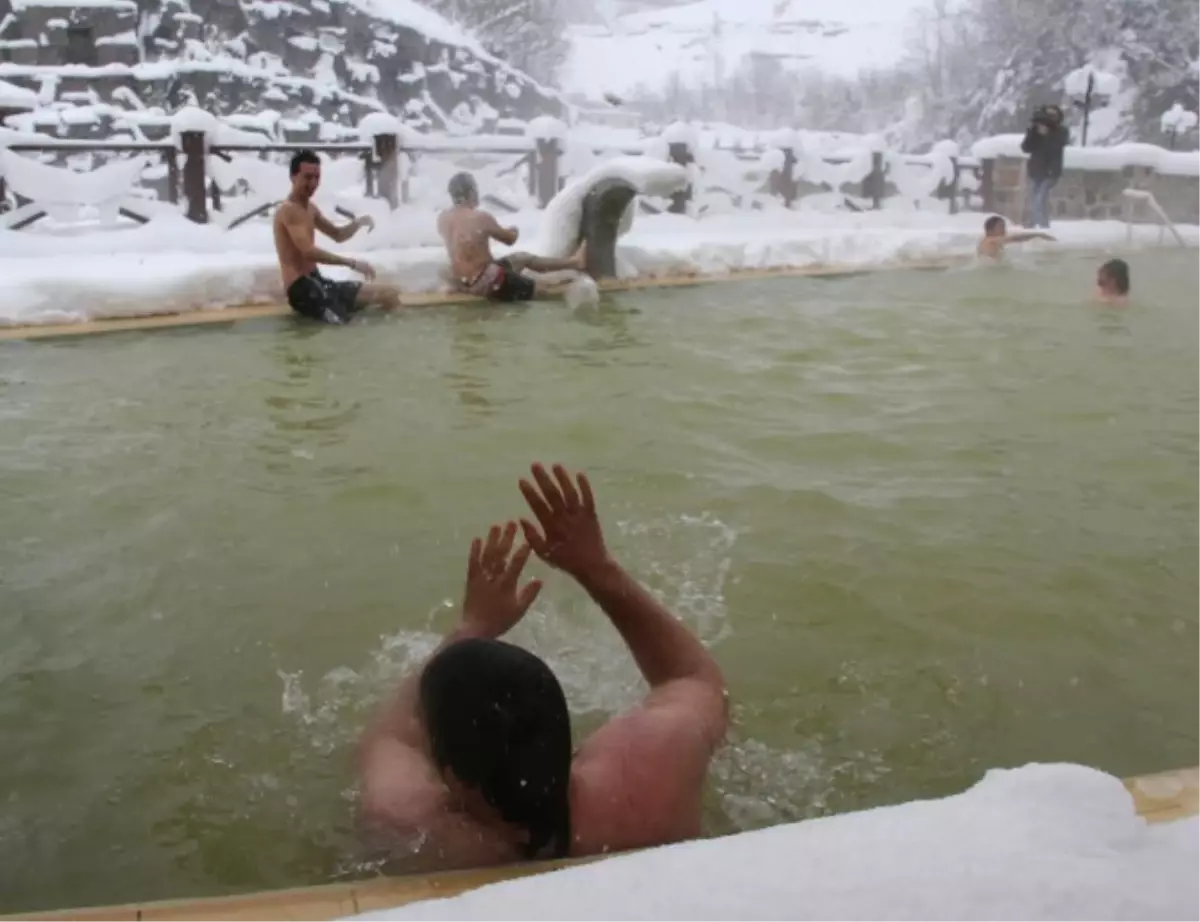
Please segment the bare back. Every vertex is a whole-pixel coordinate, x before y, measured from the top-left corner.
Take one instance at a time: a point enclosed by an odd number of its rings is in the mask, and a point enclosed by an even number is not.
[[[441,213],[438,222],[439,232],[445,242],[450,262],[451,273],[456,282],[465,285],[474,281],[493,260],[490,248],[490,241],[496,225],[495,218],[487,212],[463,206],[456,206]]]
[[[289,200],[279,204],[273,222],[273,236],[284,289],[288,289],[297,278],[312,273],[317,267],[315,261],[304,258],[294,238],[306,239],[311,245],[315,237],[316,208],[311,204],[303,206]]]

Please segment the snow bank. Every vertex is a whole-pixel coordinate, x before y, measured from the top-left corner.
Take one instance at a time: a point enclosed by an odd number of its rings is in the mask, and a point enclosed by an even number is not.
[[[1064,154],[1064,168],[1071,169],[1118,171],[1128,166],[1150,167],[1163,174],[1200,176],[1200,152],[1171,151],[1154,145],[1139,143],[1126,143],[1108,147],[1066,147]],[[1024,135],[1016,134],[1004,134],[981,139],[972,146],[972,154],[977,158],[1012,157],[1025,157],[1020,147]]]
[[[991,770],[974,788],[956,796],[792,824],[718,839],[680,844],[489,886],[459,896],[351,917],[359,919],[846,919],[991,919],[995,918],[1194,919],[1200,911],[1197,890],[1200,824],[1193,818],[1152,828],[1136,816],[1130,796],[1118,779],[1091,769],[1069,765],[1031,765],[1016,770]]]
[[[585,196],[600,182],[609,179],[620,179],[629,183],[641,194],[655,196],[667,196],[685,187],[688,181],[687,171],[681,166],[646,157],[619,157],[601,164],[568,185],[557,194],[546,207],[538,247],[534,250],[540,255],[551,257],[569,257],[576,247],[579,236]],[[626,231],[632,222],[633,203],[622,221],[622,232]]]
[[[278,300],[282,295],[269,222],[250,222],[228,232],[215,224],[196,225],[173,213],[141,226],[97,226],[89,233],[76,222],[61,227],[48,220],[18,232],[0,230],[0,279],[4,279],[4,296],[0,301],[0,325],[37,324],[168,313]],[[670,214],[642,215],[617,245],[618,269],[621,277],[720,273],[733,270],[836,265],[862,268],[948,257],[967,257],[974,252],[985,215],[904,209],[890,199],[882,211],[857,214],[822,210],[815,195],[802,199],[795,210],[741,211],[699,219]],[[377,229],[333,248],[338,252],[367,256],[382,278],[409,291],[441,291],[446,255],[436,228],[436,206],[403,205],[394,212],[376,214]],[[1132,243],[1126,240],[1127,225],[1118,221],[1055,221],[1056,244],[1032,244],[1037,248],[1129,249],[1163,244],[1157,225],[1134,226]],[[549,228],[547,214],[531,206],[501,219],[521,229],[521,249]],[[446,163],[444,178],[419,177],[441,206],[452,164]],[[1200,227],[1179,227],[1190,247],[1200,243]],[[680,168],[657,161],[673,184]],[[319,194],[337,194],[332,173]],[[270,182],[286,181],[286,170],[279,167]],[[579,181],[585,189],[594,181],[590,174]],[[228,210],[240,207],[234,199],[225,200]],[[330,276],[351,277],[335,267]],[[568,198],[553,207],[567,209]]]

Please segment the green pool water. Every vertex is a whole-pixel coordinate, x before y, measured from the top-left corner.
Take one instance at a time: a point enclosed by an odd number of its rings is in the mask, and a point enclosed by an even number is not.
[[[449,627],[471,536],[522,510],[515,484],[531,460],[562,461],[592,475],[613,549],[698,631],[726,669],[736,725],[712,772],[707,827],[713,834],[962,790],[991,767],[1071,760],[1128,776],[1197,762],[1197,253],[1165,250],[1134,253],[1135,304],[1120,312],[1087,303],[1097,255],[995,268],[742,283],[612,296],[598,308],[435,309],[328,331],[274,319],[215,329],[138,333],[0,346],[0,798],[0,911],[23,910],[323,883],[362,872],[353,826],[352,744],[376,701]],[[551,574],[540,602],[514,636],[550,660],[564,681],[581,733],[640,696],[639,677],[610,627],[567,580]]]

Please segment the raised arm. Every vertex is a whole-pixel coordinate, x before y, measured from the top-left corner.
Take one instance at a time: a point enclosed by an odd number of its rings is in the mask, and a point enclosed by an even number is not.
[[[533,483],[522,479],[520,488],[540,527],[522,519],[526,540],[543,561],[570,574],[586,590],[619,632],[651,689],[638,706],[609,720],[582,744],[574,762],[586,787],[612,807],[592,816],[589,840],[578,843],[582,852],[629,849],[675,841],[700,834],[702,796],[709,765],[728,728],[728,706],[721,669],[696,637],[609,555],[606,548],[588,479],[582,474],[574,481],[561,466],[554,466],[552,476],[540,465],[532,466]]]
[[[410,851],[423,841],[431,848],[430,857],[451,856],[462,866],[480,866],[504,859],[508,851],[480,838],[478,830],[447,809],[446,790],[427,754],[427,738],[419,716],[418,692],[423,665],[404,678],[363,733],[358,748],[358,766],[362,778],[361,821],[374,840],[384,846],[406,845]],[[531,553],[528,546],[511,553],[518,526],[514,521],[503,527],[493,525],[486,540],[474,539],[469,555],[461,618],[429,658],[457,641],[470,638],[499,638],[521,619],[539,593],[542,584],[535,579],[521,586],[520,577]]]
[[[1039,239],[1050,241],[1057,240],[1053,236],[1047,233],[1038,231],[1029,231],[1006,235],[1004,239],[1005,243],[1020,243],[1032,240]]]
[[[335,265],[344,266],[358,271],[366,265],[352,258],[339,256],[316,246],[314,236],[307,224],[306,216],[295,207],[286,204],[279,210],[279,219],[292,242],[302,257],[313,262],[326,265]]]
[[[360,216],[341,226],[335,226],[327,219],[319,209],[313,206],[315,228],[328,237],[338,243],[342,243],[351,238],[363,227],[374,229],[373,219],[368,216]]]

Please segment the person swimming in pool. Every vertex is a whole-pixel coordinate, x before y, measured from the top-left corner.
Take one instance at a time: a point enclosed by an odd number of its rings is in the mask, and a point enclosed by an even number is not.
[[[361,737],[358,754],[363,830],[388,858],[404,858],[404,869],[481,867],[525,860],[602,854],[674,842],[700,836],[702,795],[710,762],[726,733],[729,716],[723,672],[701,642],[614,559],[606,546],[588,477],[536,464],[518,485],[536,523],[521,519],[525,543],[513,553],[517,522],[495,527],[471,544],[460,621],[419,670],[405,678]],[[500,639],[523,618],[542,588],[536,579],[521,585],[521,573],[531,553],[571,577],[589,594],[620,634],[650,688],[641,703],[605,723],[573,751],[570,715],[563,688],[549,665],[533,653]]]
[[[273,227],[274,241],[288,303],[297,314],[325,323],[340,325],[348,322],[350,315],[371,304],[387,309],[400,306],[400,293],[395,287],[374,282],[376,272],[367,261],[339,256],[315,246],[315,234],[317,230],[339,243],[351,239],[361,228],[374,229],[374,221],[364,215],[340,227],[333,225],[311,200],[320,183],[320,160],[311,150],[296,152],[290,163],[291,193],[276,211]],[[364,276],[367,283],[330,280],[320,273],[318,264],[346,266]]]
[[[1003,256],[1006,245],[1039,239],[1054,241],[1054,237],[1047,233],[1039,231],[1024,232],[1008,235],[1006,222],[1004,218],[995,214],[984,222],[984,235],[977,245],[977,255],[997,260]]]
[[[1100,266],[1096,276],[1097,294],[1100,300],[1107,304],[1115,306],[1126,306],[1128,302],[1128,295],[1130,288],[1130,276],[1128,263],[1121,259],[1111,259]]]
[[[566,270],[584,271],[585,261],[583,246],[569,259],[542,258],[526,252],[513,252],[500,259],[492,257],[490,241],[495,240],[508,246],[514,246],[520,236],[517,227],[502,227],[492,214],[479,208],[479,193],[475,179],[470,173],[461,172],[449,179],[448,190],[452,205],[438,216],[438,230],[445,243],[450,262],[450,280],[456,289],[495,301],[512,302],[532,300],[536,295],[536,283],[524,271],[543,273]]]

